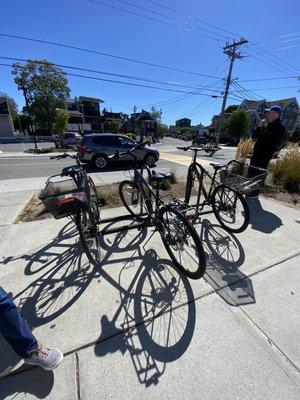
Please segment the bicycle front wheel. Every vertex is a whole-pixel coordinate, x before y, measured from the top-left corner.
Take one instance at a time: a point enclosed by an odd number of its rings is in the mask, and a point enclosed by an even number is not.
[[[190,200],[192,189],[194,185],[196,177],[196,173],[194,167],[190,166],[188,170],[186,187],[185,194],[185,203],[188,204]]]
[[[119,186],[119,194],[122,202],[125,207],[130,214],[141,220],[147,219],[148,215],[147,208],[145,203],[144,198],[140,189],[134,182],[130,181],[122,181]]]
[[[204,250],[199,237],[195,229],[181,213],[175,209],[169,206],[164,206],[159,213],[159,221],[161,221],[161,226],[160,233],[165,247],[177,270],[192,279],[199,279],[204,275],[206,268],[206,263]]]
[[[92,210],[83,210],[76,216],[75,220],[79,234],[82,245],[87,256],[90,262],[95,265],[99,265],[101,261],[100,233],[98,229],[98,223]]]
[[[214,214],[221,226],[227,230],[228,232],[237,233],[243,232],[249,225],[250,215],[249,208],[244,198],[241,194],[230,188],[222,184],[217,186],[214,190],[212,194],[212,206]]]

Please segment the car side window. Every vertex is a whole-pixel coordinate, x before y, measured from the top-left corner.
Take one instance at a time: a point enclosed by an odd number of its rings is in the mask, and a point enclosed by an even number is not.
[[[118,137],[118,146],[125,148],[130,148],[134,147],[134,143],[129,139],[122,137]]]
[[[98,136],[100,137],[94,137],[93,139],[93,143],[98,145],[107,146],[107,145],[106,141],[104,137]]]

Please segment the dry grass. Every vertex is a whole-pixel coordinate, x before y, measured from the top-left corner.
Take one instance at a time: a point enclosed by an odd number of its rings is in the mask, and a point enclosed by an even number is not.
[[[281,186],[289,192],[296,193],[300,193],[300,149],[298,145],[290,145],[286,153],[283,158],[278,160],[272,165],[271,169],[272,177],[274,184]]]
[[[241,159],[245,159],[249,157],[252,153],[254,145],[254,141],[252,139],[246,138],[248,139],[241,139],[237,147],[236,155],[236,159],[238,160]]]

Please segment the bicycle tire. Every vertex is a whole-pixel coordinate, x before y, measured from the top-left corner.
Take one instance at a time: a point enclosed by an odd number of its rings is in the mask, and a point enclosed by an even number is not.
[[[212,208],[215,216],[221,226],[229,232],[234,233],[241,233],[248,227],[250,219],[250,213],[248,205],[246,201],[242,195],[236,191],[226,186],[227,185],[219,184],[214,190],[212,194]],[[240,213],[242,221],[238,226],[233,226],[234,221],[236,218],[236,206],[239,201],[241,205],[240,208]],[[228,221],[232,217],[232,222]],[[227,220],[224,218],[227,217]]]
[[[205,253],[199,237],[195,229],[184,216],[184,215],[172,207],[167,205],[161,208],[159,212],[158,218],[162,225],[160,232],[164,245],[170,257],[174,264],[175,268],[186,276],[192,279],[199,279],[204,275],[206,268],[206,264]],[[186,250],[186,254],[185,258],[180,252],[185,248]],[[179,260],[177,258],[174,251],[179,251]],[[173,225],[173,232],[175,228],[175,235],[173,235],[171,224]],[[190,246],[186,241],[190,238],[191,242]]]
[[[144,220],[148,218],[148,214],[146,205],[144,201],[143,195],[140,189],[133,181],[129,181],[125,180],[120,183],[119,188],[119,195],[123,204],[129,213],[135,217],[140,220]]]
[[[189,204],[190,199],[191,195],[192,187],[193,187],[193,183],[195,171],[194,167],[191,165],[188,170],[186,187],[185,194],[185,203],[188,204]]]
[[[101,261],[101,252],[100,237],[100,233],[98,229],[98,225],[94,215],[92,211],[88,210],[81,210],[81,212],[76,215],[75,220],[76,225],[79,232],[81,243],[89,261],[94,265],[99,265]]]
[[[96,187],[92,178],[88,176],[87,178],[90,194],[89,192],[91,202],[91,206],[93,207],[94,214],[95,212],[97,222],[99,222],[100,218],[100,214],[98,204],[98,196]]]

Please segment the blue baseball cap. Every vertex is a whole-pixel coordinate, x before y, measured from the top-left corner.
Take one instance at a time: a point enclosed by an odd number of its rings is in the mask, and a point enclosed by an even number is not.
[[[272,111],[273,111],[280,115],[282,114],[282,109],[279,105],[275,105],[277,106],[274,106],[268,109],[265,109],[265,113]]]

